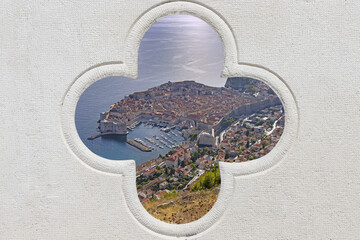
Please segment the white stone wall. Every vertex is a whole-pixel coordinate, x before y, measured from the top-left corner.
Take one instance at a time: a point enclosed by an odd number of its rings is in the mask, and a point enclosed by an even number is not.
[[[126,123],[122,122],[114,122],[113,125],[113,131],[118,134],[126,134],[127,132],[127,128]]]
[[[100,121],[104,120],[107,116],[108,116],[109,112],[103,112],[101,113],[100,114]]]
[[[104,120],[100,122],[100,129],[101,133],[113,132],[114,129],[112,128],[114,128],[113,123],[112,121],[110,121]]]
[[[211,0],[182,3],[157,0],[149,1],[77,1],[63,0],[45,1],[3,0],[0,5],[1,34],[0,41],[1,82],[0,93],[0,162],[0,239],[169,239],[178,237],[186,239],[359,239],[360,233],[360,162],[359,157],[360,107],[360,43],[359,39],[360,19],[360,2],[355,0],[313,1],[298,0],[258,1]],[[269,84],[282,99],[286,113],[286,125],[284,134],[278,145],[266,157],[244,164],[221,164],[222,186],[218,200],[213,209],[199,221],[179,226],[167,224],[154,219],[142,209],[135,189],[135,165],[133,161],[108,161],[94,155],[81,142],[76,132],[74,121],[75,106],[80,95],[91,83],[106,76],[119,75],[135,77],[137,72],[137,51],[142,35],[157,18],[173,13],[185,13],[200,16],[213,26],[223,40],[225,54],[223,76],[257,77]]]
[[[203,132],[199,135],[198,140],[198,145],[209,146],[214,146],[215,144],[215,137],[209,134],[210,133]]]

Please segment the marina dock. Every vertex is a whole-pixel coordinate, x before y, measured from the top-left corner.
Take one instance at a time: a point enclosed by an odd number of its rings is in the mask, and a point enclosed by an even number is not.
[[[127,143],[137,148],[142,151],[146,152],[150,152],[151,150],[151,149],[133,140],[127,140]]]

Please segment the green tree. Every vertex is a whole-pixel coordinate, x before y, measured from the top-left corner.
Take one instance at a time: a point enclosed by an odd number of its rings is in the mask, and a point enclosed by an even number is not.
[[[248,92],[253,94],[259,91],[254,85],[249,86],[246,90]]]
[[[232,117],[229,118],[225,119],[223,119],[223,122],[222,120],[221,124],[223,127],[228,127],[229,126],[236,121],[236,119]]]
[[[219,164],[214,164],[213,168],[212,166],[210,170],[210,171],[204,174],[192,185],[191,190],[191,191],[195,191],[207,189],[210,189],[217,185],[221,184],[221,182]]]
[[[201,186],[199,181],[198,181],[194,183],[191,188],[191,191],[196,191],[201,190]]]
[[[220,169],[218,166],[215,171],[215,185],[217,185],[221,184],[221,182]]]
[[[197,139],[198,135],[197,133],[192,133],[194,134],[190,134],[189,137],[191,141],[195,141]]]
[[[185,162],[183,160],[180,165],[182,165],[180,166],[184,168],[185,166]]]
[[[199,150],[194,151],[196,152],[191,153],[191,159],[193,162],[197,160],[197,159],[201,157],[201,155],[199,151]]]
[[[169,151],[168,152],[166,155],[166,157],[170,156],[176,152],[176,150],[173,150],[173,149]]]
[[[203,188],[208,189],[212,188],[215,184],[215,174],[213,172],[210,172],[206,173],[202,184],[203,186]]]
[[[178,196],[178,194],[176,190],[174,189],[170,192],[165,194],[164,197],[165,198],[173,198],[177,196]]]
[[[207,147],[205,147],[204,150],[207,154],[209,152],[209,148]]]

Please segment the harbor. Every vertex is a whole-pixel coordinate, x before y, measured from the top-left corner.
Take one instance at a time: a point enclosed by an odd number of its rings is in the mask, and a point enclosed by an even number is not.
[[[131,159],[135,160],[137,165],[141,164],[151,159],[157,158],[161,155],[164,156],[170,150],[184,142],[184,139],[181,132],[176,129],[171,129],[167,133],[161,130],[162,127],[154,126],[151,124],[143,123],[139,123],[126,135],[103,135],[99,133],[94,133],[92,137],[87,136],[85,145],[92,146],[91,150],[95,153],[103,156],[107,158],[116,160],[125,159],[123,160]],[[144,151],[126,141],[131,140],[138,142],[135,139],[140,140],[151,149]],[[160,136],[162,135],[174,143],[173,145]],[[90,138],[94,138],[91,141]]]
[[[170,132],[165,132],[165,134],[161,134],[160,136],[156,135],[155,135],[151,137],[144,137],[143,139],[139,137],[127,141],[129,144],[139,149],[139,150],[148,152],[162,149],[169,150],[174,149],[183,143],[184,138],[181,136],[180,132],[175,134],[174,130]]]

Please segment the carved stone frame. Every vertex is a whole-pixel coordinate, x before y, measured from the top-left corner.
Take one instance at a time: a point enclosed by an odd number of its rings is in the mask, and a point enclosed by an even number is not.
[[[273,167],[282,160],[297,139],[298,127],[298,111],[295,98],[285,81],[275,73],[263,67],[252,64],[238,62],[237,47],[235,39],[230,26],[226,22],[218,13],[204,6],[188,2],[172,2],[158,5],[142,14],[132,26],[127,36],[124,59],[120,61],[114,61],[91,67],[76,77],[64,96],[63,101],[61,120],[64,138],[70,149],[84,164],[98,171],[108,174],[121,174],[123,178],[122,187],[128,208],[135,218],[145,227],[159,234],[176,237],[192,236],[203,232],[215,224],[221,217],[227,208],[227,201],[232,197],[234,189],[234,177],[262,172]],[[218,198],[212,209],[204,216],[198,220],[190,223],[177,225],[163,222],[151,216],[143,207],[138,199],[136,189],[136,173],[134,160],[111,161],[95,154],[86,147],[78,136],[75,124],[75,111],[77,103],[82,93],[92,84],[98,80],[110,76],[121,76],[133,78],[137,78],[138,58],[138,51],[141,40],[145,33],[158,19],[173,14],[189,14],[200,18],[212,26],[221,38],[224,52],[224,65],[222,73],[222,77],[248,77],[260,80],[269,85],[279,97],[283,104],[286,113],[285,117],[286,125],[282,137],[276,146],[269,154],[256,160],[242,163],[220,163],[222,183]]]

